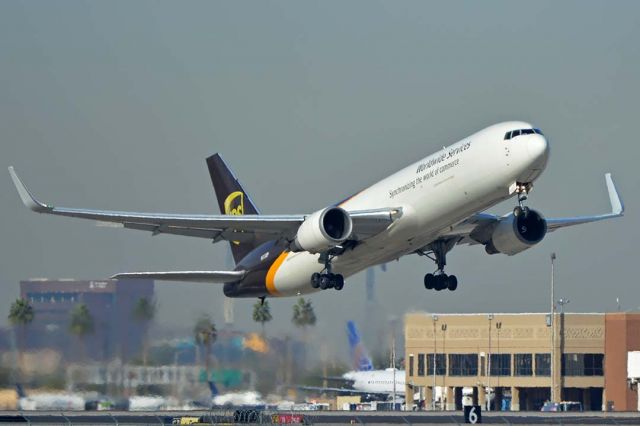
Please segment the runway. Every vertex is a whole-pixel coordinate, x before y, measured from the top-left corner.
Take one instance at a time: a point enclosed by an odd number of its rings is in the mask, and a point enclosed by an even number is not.
[[[180,424],[180,419],[200,420],[196,424],[234,424],[234,410],[226,411],[126,412],[21,412],[11,411],[0,412],[0,423],[5,424],[64,425],[163,425]],[[379,425],[390,424],[430,425],[441,424],[465,424],[462,412],[395,412],[352,412],[344,411],[322,412],[265,412],[252,419],[254,423],[277,423],[279,418],[275,414],[279,415],[280,423],[296,420],[305,424],[374,424]],[[635,412],[621,413],[610,413],[594,412],[578,413],[493,412],[482,414],[483,424],[539,425],[543,424],[582,425],[640,425],[640,413]]]

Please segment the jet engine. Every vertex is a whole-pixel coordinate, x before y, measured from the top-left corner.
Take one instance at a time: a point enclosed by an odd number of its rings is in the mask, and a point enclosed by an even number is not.
[[[547,222],[541,214],[534,210],[530,210],[517,216],[512,213],[505,217],[500,219],[492,234],[491,239],[485,246],[485,249],[488,254],[502,253],[510,256],[521,252],[529,248],[542,241],[547,231]]]
[[[347,212],[341,208],[337,207],[330,207],[325,209],[318,211],[308,216],[300,226],[291,247],[293,251],[307,251],[311,253],[321,253],[344,242],[351,235],[352,229],[352,222],[351,218]]]

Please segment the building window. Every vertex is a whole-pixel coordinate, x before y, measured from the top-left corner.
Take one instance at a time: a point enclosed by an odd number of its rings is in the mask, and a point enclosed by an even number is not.
[[[436,364],[435,362],[436,375],[446,375],[446,358],[445,354],[436,354]],[[434,367],[434,354],[427,354],[427,375],[433,375]]]
[[[425,354],[418,354],[418,365],[417,370],[418,376],[424,376],[425,374]]]
[[[449,376],[477,376],[478,370],[478,354],[449,354]]]
[[[511,376],[511,358],[510,354],[491,354],[491,361],[490,376]]]
[[[562,355],[562,375],[569,376],[603,376],[603,362],[604,354],[583,354],[569,353]]]
[[[551,364],[550,360],[551,358],[549,353],[545,353],[541,354],[535,354],[535,376],[550,376]]]
[[[514,354],[514,376],[533,376],[532,354]]]
[[[414,357],[415,356],[411,355],[409,357],[409,376],[413,376],[414,374]]]

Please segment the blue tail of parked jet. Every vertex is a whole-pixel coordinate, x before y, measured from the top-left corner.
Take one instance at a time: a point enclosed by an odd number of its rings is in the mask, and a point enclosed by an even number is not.
[[[357,371],[368,371],[373,370],[373,365],[371,360],[363,343],[362,342],[356,326],[353,321],[347,321],[347,333],[351,354],[353,364],[353,368]]]

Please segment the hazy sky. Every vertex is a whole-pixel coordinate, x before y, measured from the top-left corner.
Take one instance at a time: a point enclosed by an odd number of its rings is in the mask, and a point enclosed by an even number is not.
[[[482,247],[459,247],[449,255],[448,272],[458,275],[460,285],[456,293],[425,291],[421,278],[435,266],[414,255],[389,265],[388,272],[378,275],[378,299],[385,305],[380,317],[415,310],[454,312],[548,311],[549,253],[558,252],[557,295],[570,298],[569,311],[613,311],[618,296],[624,310],[640,306],[640,283],[637,278],[640,135],[640,2],[423,2],[370,1],[248,2],[26,2],[0,1],[0,166],[0,300],[1,324],[5,322],[10,302],[18,296],[19,280],[31,277],[102,278],[121,271],[225,268],[227,245],[183,237],[156,236],[137,231],[94,227],[93,222],[35,215],[21,205],[5,167],[13,164],[32,191],[44,200],[62,206],[142,211],[218,213],[204,158],[220,151],[264,213],[306,213],[324,207],[447,145],[495,122],[512,119],[527,120],[542,128],[551,140],[552,157],[529,202],[547,216],[599,213],[609,210],[603,175],[611,170],[628,209],[624,219],[558,231],[534,248],[514,257],[486,255]],[[161,325],[190,326],[198,313],[207,312],[222,323],[222,290],[219,285],[157,284]],[[313,295],[322,336],[343,340],[345,319],[364,319],[364,273],[349,279],[343,292],[328,291]],[[293,299],[273,300],[274,330],[289,331]],[[241,326],[249,325],[253,299],[236,302],[236,319]],[[511,201],[491,210],[503,214],[515,204]]]

